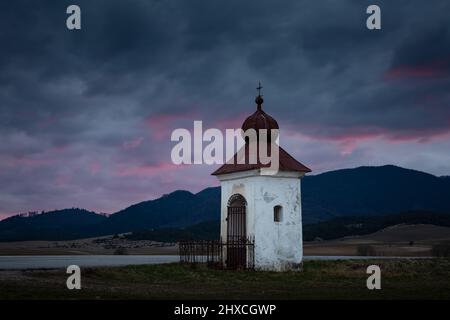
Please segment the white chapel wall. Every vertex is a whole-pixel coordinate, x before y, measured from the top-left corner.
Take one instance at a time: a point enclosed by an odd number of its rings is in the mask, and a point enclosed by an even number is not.
[[[301,195],[299,175],[261,176],[257,174],[247,176],[237,175],[228,179],[221,179],[221,236],[226,241],[226,228],[227,206],[228,200],[233,194],[238,193],[245,197],[247,201],[247,236],[255,236],[255,267],[259,269],[272,270],[285,270],[296,268],[302,261],[303,252],[302,235]],[[274,222],[274,209],[275,205],[282,205],[282,222]]]

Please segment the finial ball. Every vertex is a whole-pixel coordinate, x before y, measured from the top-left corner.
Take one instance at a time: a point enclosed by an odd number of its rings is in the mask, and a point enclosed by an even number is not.
[[[258,105],[262,105],[263,101],[264,102],[263,98],[259,95],[258,95],[255,100],[256,104]]]

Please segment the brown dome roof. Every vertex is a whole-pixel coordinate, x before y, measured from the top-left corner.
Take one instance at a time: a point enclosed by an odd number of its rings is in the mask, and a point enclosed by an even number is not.
[[[242,130],[255,129],[257,132],[261,129],[268,129],[268,146],[267,150],[272,150],[273,143],[279,147],[279,163],[278,167],[280,171],[290,171],[306,173],[311,171],[310,169],[299,162],[273,141],[278,137],[271,138],[271,129],[279,129],[277,121],[262,110],[262,103],[264,102],[260,93],[256,98],[257,110],[245,120],[242,126]],[[256,163],[251,163],[250,151],[254,152],[251,147],[251,142],[248,141],[246,136],[246,142],[240,151],[244,152],[238,152],[230,160],[211,174],[219,176],[223,174],[252,170],[270,167],[270,164],[265,164],[261,161],[259,152],[257,151],[257,159]],[[239,160],[242,160],[242,155],[244,160],[242,164]],[[262,88],[260,83],[258,90]]]
[[[249,129],[254,129],[258,132],[261,129],[266,129],[269,131],[272,129],[279,129],[277,121],[269,115],[262,110],[262,103],[264,102],[261,96],[257,96],[255,100],[257,104],[257,110],[245,120],[242,126],[242,130],[245,131]]]

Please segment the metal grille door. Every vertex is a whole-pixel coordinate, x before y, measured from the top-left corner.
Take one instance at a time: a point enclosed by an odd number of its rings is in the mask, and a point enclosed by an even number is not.
[[[234,269],[245,268],[247,260],[246,237],[246,206],[228,206],[227,227],[227,267]]]

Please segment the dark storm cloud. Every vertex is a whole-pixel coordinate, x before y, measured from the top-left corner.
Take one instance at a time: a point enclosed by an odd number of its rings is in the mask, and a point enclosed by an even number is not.
[[[392,65],[389,74],[392,78],[399,77],[426,77],[430,78],[435,77],[448,77],[450,69],[450,27],[448,24],[436,26],[430,29],[429,27],[425,30],[420,31],[413,37],[408,38],[396,51],[392,61]]]
[[[212,183],[213,179],[202,180],[197,168],[181,171],[170,167],[170,131],[177,127],[191,127],[194,119],[204,120],[206,126],[223,126],[242,122],[243,117],[253,111],[253,100],[258,79],[264,84],[265,107],[285,128],[316,141],[334,141],[348,155],[358,142],[371,138],[392,141],[430,141],[448,133],[450,125],[449,65],[450,39],[447,1],[436,1],[431,5],[424,1],[378,1],[382,11],[382,30],[372,32],[365,29],[366,9],[372,1],[205,1],[84,0],[72,1],[37,0],[33,1],[5,1],[0,4],[0,177],[0,213],[70,206],[80,206],[107,211],[181,187],[195,190]],[[75,3],[82,8],[82,31],[68,31],[65,27],[66,7]],[[313,159],[318,167],[331,168],[329,152],[307,141]],[[371,152],[368,148],[352,152],[352,164],[363,163]],[[433,169],[432,162],[442,173],[446,168],[439,153],[424,169]],[[202,172],[207,177],[209,167]]]

